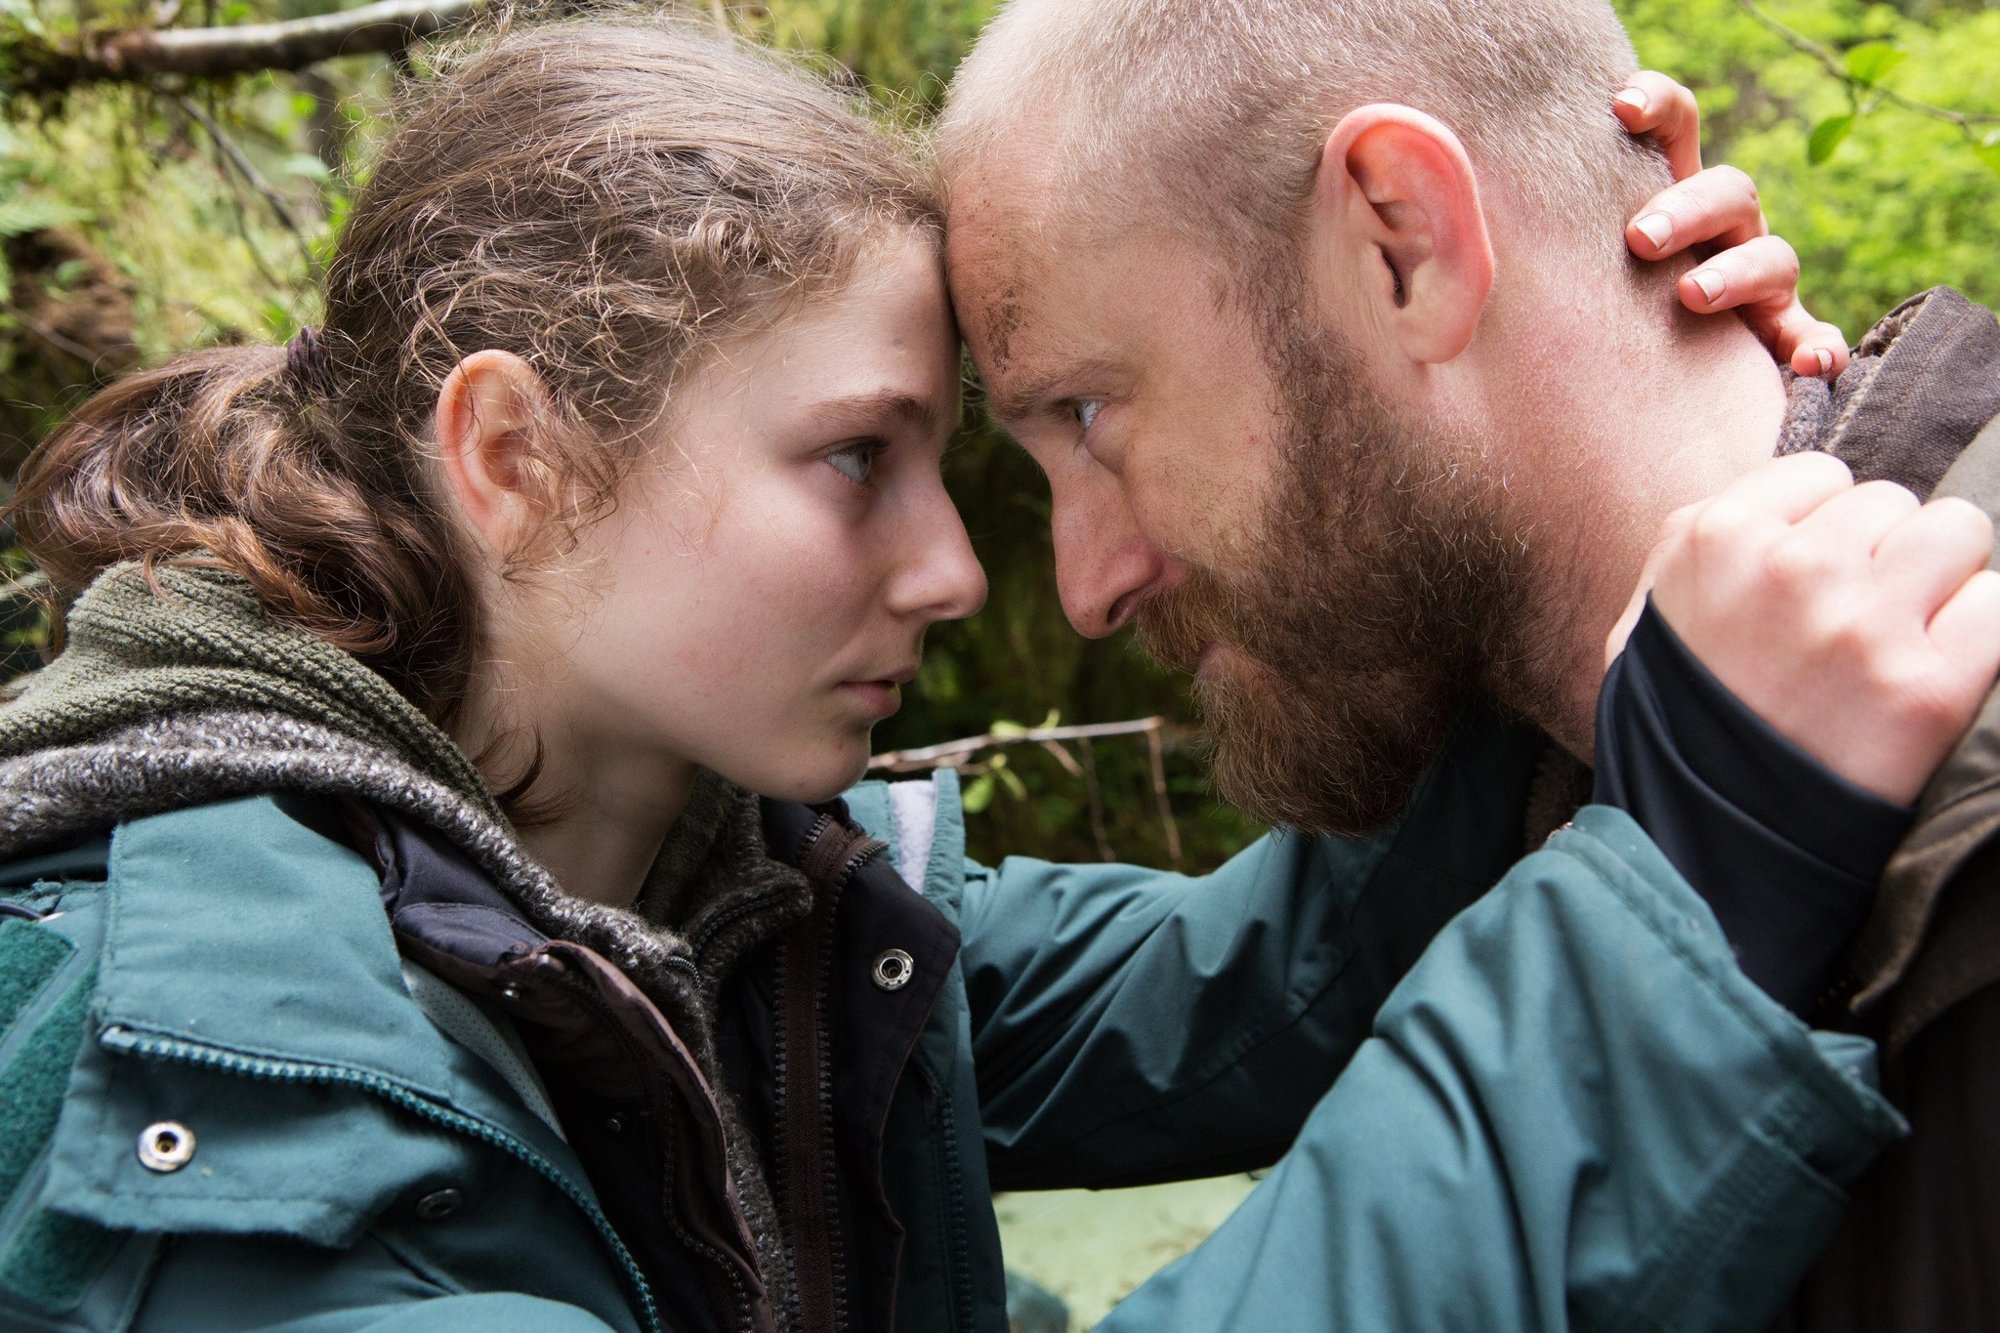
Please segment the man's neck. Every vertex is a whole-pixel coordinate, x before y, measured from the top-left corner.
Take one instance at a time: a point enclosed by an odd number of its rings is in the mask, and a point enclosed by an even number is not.
[[[1769,355],[1735,319],[1712,317],[1693,331],[1683,330],[1652,364],[1634,365],[1624,357],[1579,376],[1574,361],[1526,420],[1544,434],[1532,446],[1551,506],[1534,515],[1541,618],[1529,640],[1538,647],[1533,677],[1513,702],[1579,758],[1590,760],[1606,637],[1632,597],[1663,523],[1675,510],[1713,496],[1771,457],[1783,419],[1786,401],[1781,379]]]

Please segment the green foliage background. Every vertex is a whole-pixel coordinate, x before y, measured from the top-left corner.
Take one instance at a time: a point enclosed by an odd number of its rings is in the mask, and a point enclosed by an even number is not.
[[[187,89],[91,88],[60,98],[11,98],[0,133],[0,466],[11,463],[102,372],[216,341],[281,340],[313,315],[312,281],[377,134],[389,82],[384,59],[354,58],[323,65],[315,76],[269,75]],[[1697,88],[1705,116],[1709,161],[1732,160],[1759,180],[1773,227],[1799,248],[1807,303],[1854,336],[1902,296],[1941,281],[2000,304],[2000,147],[1939,120],[1875,102],[1731,0],[1617,0],[1643,60]],[[1086,722],[1189,712],[1180,684],[1148,668],[1123,640],[1086,644],[1068,629],[1054,596],[1044,487],[1030,464],[975,415],[946,466],[994,586],[989,609],[975,621],[935,632],[930,661],[901,715],[877,734],[884,750],[985,732],[996,720]],[[901,115],[934,110],[952,69],[993,7],[992,0],[774,0],[730,8],[731,20],[782,46],[825,53]],[[2000,9],[1961,0],[1774,0],[1767,12],[1838,54],[1877,41],[1906,54],[1881,86],[1966,114],[2000,114]],[[974,852],[990,857],[1015,849],[1068,859],[1095,856],[1084,787],[1041,751],[1018,747],[973,827]],[[156,10],[128,0],[0,0],[0,90],[36,45],[150,21]],[[1122,739],[1097,746],[1110,843],[1123,858],[1167,862],[1143,745]],[[1188,866],[1212,865],[1256,831],[1208,798],[1195,755],[1173,747],[1167,771]],[[241,22],[339,8],[306,0],[193,0],[174,20],[183,25]],[[261,186],[230,166],[179,96],[217,120],[258,169]],[[1859,108],[1863,113],[1822,164],[1807,161],[1812,129]],[[299,225],[282,225],[268,196],[276,195]]]

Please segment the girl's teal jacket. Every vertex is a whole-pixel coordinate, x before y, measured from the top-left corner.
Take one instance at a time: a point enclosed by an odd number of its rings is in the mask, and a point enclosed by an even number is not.
[[[1838,1221],[1845,1187],[1900,1126],[1871,1086],[1871,1048],[1856,1039],[1811,1033],[1742,977],[1705,906],[1625,815],[1593,806],[1517,864],[1523,805],[1542,738],[1495,721],[1466,726],[1399,826],[1364,841],[1271,834],[1209,876],[1011,858],[994,868],[967,862],[954,778],[856,789],[847,800],[906,878],[961,935],[955,957],[915,950],[914,966],[948,968],[887,1111],[880,1186],[897,1223],[895,1328],[944,1331],[1006,1327],[991,1188],[1119,1184],[1278,1164],[1216,1235],[1133,1294],[1102,1326],[1115,1330],[1761,1328]],[[10,867],[0,922],[0,1328],[621,1330],[701,1324],[690,1293],[638,1287],[577,1157],[547,1117],[503,1017],[410,981],[385,918],[374,869],[272,795],[253,795],[122,820],[102,845]]]

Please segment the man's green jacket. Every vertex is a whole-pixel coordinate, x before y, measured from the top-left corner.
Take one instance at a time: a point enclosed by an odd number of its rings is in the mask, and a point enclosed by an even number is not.
[[[1753,1328],[1765,1323],[1838,1221],[1845,1187],[1899,1127],[1871,1086],[1871,1047],[1857,1039],[1812,1033],[1742,977],[1706,908],[1626,816],[1592,806],[1511,870],[1540,736],[1490,721],[1465,728],[1399,827],[1364,841],[1272,834],[1205,877],[1010,858],[994,869],[966,862],[954,779],[858,788],[848,802],[908,879],[963,935],[887,1114],[880,1182],[897,1222],[895,1328],[1003,1330],[1001,1261],[989,1190],[1128,1183],[1278,1164],[1215,1236],[1137,1291],[1102,1326],[1122,1330]],[[249,796],[121,822],[108,851],[11,867],[0,935],[0,1328],[628,1330],[698,1324],[691,1293],[645,1288],[498,1015],[406,973],[368,865],[270,796]]]

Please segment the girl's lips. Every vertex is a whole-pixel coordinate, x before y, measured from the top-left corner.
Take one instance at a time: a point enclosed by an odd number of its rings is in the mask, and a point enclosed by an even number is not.
[[[839,688],[860,703],[866,711],[880,719],[892,715],[899,710],[901,701],[899,683],[890,679],[843,682]]]

